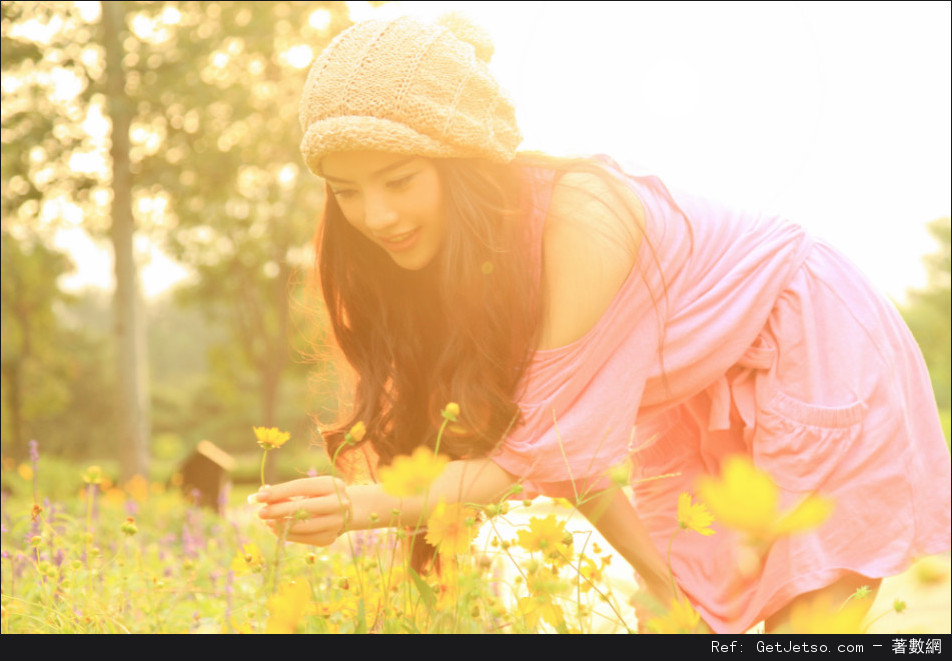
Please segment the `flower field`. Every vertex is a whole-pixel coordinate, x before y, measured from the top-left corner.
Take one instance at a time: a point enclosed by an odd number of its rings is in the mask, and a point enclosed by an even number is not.
[[[88,471],[75,496],[53,502],[39,494],[35,506],[27,488],[22,496],[3,496],[3,633],[292,633],[460,633],[606,630],[604,611],[617,611],[607,630],[624,630],[632,609],[622,604],[629,595],[614,595],[602,572],[609,556],[605,550],[591,544],[585,553],[571,553],[576,540],[554,514],[536,518],[518,536],[536,552],[519,551],[516,541],[507,542],[489,534],[493,523],[484,524],[481,538],[469,552],[475,526],[468,511],[439,508],[431,530],[434,540],[457,553],[443,558],[441,574],[421,578],[400,560],[408,535],[391,531],[350,533],[328,550],[279,543],[255,517],[252,505],[231,506],[225,516],[191,505],[179,491],[137,480],[120,488],[94,471]],[[499,563],[507,558],[516,567],[518,555],[526,566],[522,577],[503,576]],[[557,571],[576,562],[578,571]],[[29,480],[17,476],[24,487]]]
[[[44,481],[44,462],[36,455],[32,464],[5,465],[2,525],[2,633],[415,633],[668,632],[705,632],[697,613],[685,602],[660,608],[636,596],[631,572],[565,502],[530,502],[517,499],[482,509],[441,504],[428,520],[427,540],[439,549],[442,571],[421,576],[408,567],[404,550],[415,534],[402,530],[351,532],[326,550],[281,542],[256,519],[254,507],[241,501],[226,507],[224,516],[192,504],[177,488],[137,480],[117,486],[95,466],[75,473],[73,487],[63,475]],[[703,484],[704,502],[687,493],[679,500],[677,536],[717,534],[709,527],[739,488],[762,489],[770,508],[770,484],[741,464],[724,473],[722,483]],[[916,609],[914,597],[943,591],[948,609],[948,563],[933,561],[913,568],[910,597],[896,598],[869,617],[903,632],[917,629],[913,621],[902,621],[903,611]],[[805,501],[799,510],[781,513],[771,509],[758,519],[731,523],[749,526],[759,540],[815,524],[824,516],[824,503]],[[814,632],[819,624],[834,621],[845,631],[861,631],[870,623],[853,620],[848,602],[801,615],[801,633]],[[645,620],[639,628],[633,603]]]

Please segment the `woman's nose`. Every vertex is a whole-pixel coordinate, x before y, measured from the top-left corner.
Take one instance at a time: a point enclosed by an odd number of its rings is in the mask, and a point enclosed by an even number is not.
[[[398,219],[398,215],[391,205],[381,196],[374,196],[368,195],[365,200],[364,217],[364,221],[367,228],[374,233],[378,233],[383,230],[396,223]]]

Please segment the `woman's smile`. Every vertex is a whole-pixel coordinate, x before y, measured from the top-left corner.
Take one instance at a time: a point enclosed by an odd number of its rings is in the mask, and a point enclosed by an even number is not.
[[[391,235],[385,238],[381,237],[378,240],[384,248],[391,252],[400,252],[411,249],[415,245],[420,233],[420,229],[414,229],[407,232]]]

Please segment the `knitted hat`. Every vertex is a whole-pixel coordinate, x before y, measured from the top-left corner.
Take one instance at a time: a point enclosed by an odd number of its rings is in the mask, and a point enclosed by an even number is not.
[[[309,72],[300,103],[300,119],[304,135],[300,148],[310,170],[320,175],[322,158],[333,151],[372,150],[432,157],[481,157],[502,163],[512,160],[521,138],[515,119],[514,108],[486,68],[492,53],[492,45],[479,29],[455,15],[437,26],[408,17],[361,22],[342,33],[317,57]]]

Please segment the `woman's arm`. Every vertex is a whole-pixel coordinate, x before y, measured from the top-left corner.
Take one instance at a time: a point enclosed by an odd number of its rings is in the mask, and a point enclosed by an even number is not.
[[[681,597],[671,578],[667,562],[654,546],[646,529],[625,493],[620,488],[595,494],[578,505],[578,508],[618,553],[622,555],[637,572],[648,590],[662,605],[669,605],[672,599]]]
[[[387,494],[379,484],[347,486],[342,480],[328,476],[300,479],[264,488],[256,494],[256,501],[265,505],[258,515],[273,527],[282,521],[290,520],[286,540],[320,546],[331,544],[343,531],[381,527],[425,524],[433,507],[442,500],[450,502],[489,504],[505,496],[518,479],[488,459],[451,461],[426,493],[419,496],[400,498]]]

